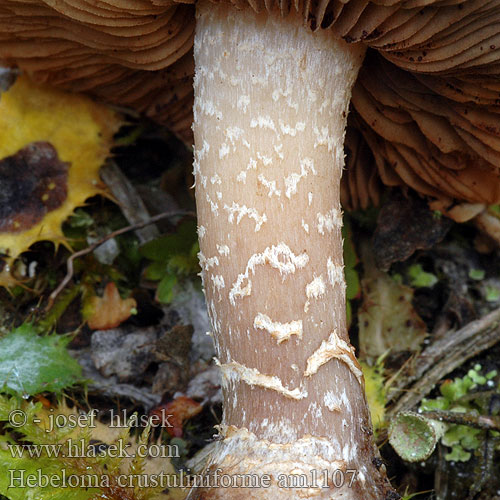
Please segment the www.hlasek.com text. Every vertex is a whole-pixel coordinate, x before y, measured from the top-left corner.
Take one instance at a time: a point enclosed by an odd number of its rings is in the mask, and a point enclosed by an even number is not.
[[[86,442],[84,438],[74,440],[70,438],[66,442],[62,443],[40,444],[36,445],[30,444],[7,444],[8,450],[13,458],[39,458],[43,457],[54,458],[58,457],[71,458],[99,458],[103,457],[116,458],[132,458],[136,457],[149,458],[180,458],[180,453],[179,446],[175,444],[140,444],[136,447],[123,439],[119,439],[111,444],[104,444],[98,445]]]

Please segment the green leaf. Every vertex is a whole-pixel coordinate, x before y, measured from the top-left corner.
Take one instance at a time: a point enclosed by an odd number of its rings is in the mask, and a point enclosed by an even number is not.
[[[463,377],[444,381],[439,388],[442,395],[434,399],[423,399],[419,409],[426,411],[438,409],[458,413],[467,413],[478,415],[477,406],[482,406],[480,402],[481,393],[475,398],[471,397],[471,391],[478,387],[485,384],[497,375],[496,369],[483,376],[481,372],[482,364],[476,363]],[[446,423],[446,431],[441,438],[442,444],[451,448],[451,452],[445,455],[445,460],[467,462],[471,456],[470,450],[477,450],[484,441],[484,431],[467,425]]]
[[[450,402],[447,398],[443,397],[438,397],[434,399],[423,399],[419,408],[423,411],[446,410],[450,407]]]
[[[410,283],[412,286],[417,288],[422,287],[432,287],[437,283],[438,279],[434,274],[424,271],[420,264],[413,264],[408,270],[408,274],[410,279]]]
[[[440,392],[448,401],[453,402],[458,400],[464,396],[471,389],[475,382],[467,375],[462,378],[456,378],[452,381],[448,380],[442,383],[440,387]]]
[[[166,235],[151,241],[142,246],[140,250],[141,255],[151,260],[161,262],[167,262],[172,255],[181,254],[185,255],[190,253],[193,245],[197,240],[196,225],[196,221],[192,220],[185,220],[180,223],[175,233]]]
[[[351,300],[357,297],[360,291],[360,284],[358,274],[353,268],[345,268],[346,290],[346,296],[347,300]]]
[[[357,265],[358,260],[352,240],[351,235],[351,229],[349,221],[346,219],[344,219],[344,224],[342,228],[342,235],[344,239],[344,266],[353,268]]]
[[[175,275],[168,274],[163,277],[158,286],[156,294],[157,296],[157,300],[163,303],[170,303],[173,298],[173,292],[174,288],[177,283],[177,279]]]
[[[500,290],[497,288],[492,286],[488,286],[487,285],[486,290],[485,300],[489,302],[497,302],[500,297]]]
[[[452,447],[459,444],[464,437],[465,436],[464,431],[468,428],[462,425],[453,424],[449,426],[446,432],[442,438],[442,443],[447,446]]]
[[[191,219],[182,221],[178,226],[175,233],[167,235],[147,243],[139,250],[143,256],[153,261],[146,269],[145,278],[159,282],[156,295],[157,300],[164,303],[172,302],[174,288],[177,283],[187,279],[198,280],[197,276],[200,270],[198,256],[199,248],[196,221]]]
[[[452,451],[449,453],[445,454],[445,459],[448,461],[457,461],[464,462],[468,461],[471,457],[471,453],[470,452],[466,452],[460,445],[455,445],[457,446],[453,446]]]
[[[485,275],[485,271],[484,270],[476,269],[470,269],[468,275],[471,279],[480,281],[480,280],[484,279]]]
[[[342,228],[342,235],[344,239],[343,249],[344,267],[344,274],[346,282],[346,312],[347,324],[350,325],[352,317],[352,310],[350,300],[356,298],[360,293],[361,288],[358,273],[355,268],[358,262],[358,258],[355,249],[351,236],[351,229],[348,217],[344,217],[344,224]]]
[[[481,429],[477,429],[465,426],[460,426],[465,428],[464,430],[464,434],[461,440],[461,445],[466,449],[471,450],[475,450],[479,448],[481,444],[480,440],[476,437],[481,433]]]
[[[90,214],[89,214],[84,210],[78,207],[70,217],[67,222],[71,227],[78,228],[87,228],[93,225],[94,221]]]
[[[66,221],[63,225],[63,230],[64,236],[73,241],[71,246],[79,248],[85,246],[87,236],[91,227],[96,223],[91,216],[85,210],[78,208]]]
[[[155,261],[147,267],[145,271],[145,275],[146,279],[152,280],[154,281],[158,281],[162,279],[166,272],[166,264],[163,262]]]
[[[449,426],[441,441],[445,446],[453,447],[460,445],[463,449],[472,450],[478,449],[481,443],[478,438],[478,435],[482,432],[481,430],[464,425],[454,424]]]
[[[142,246],[140,250],[141,255],[151,260],[159,262],[166,262],[170,256],[185,251],[185,241],[177,234],[173,234],[160,237],[149,242]]]
[[[482,375],[477,371],[473,369],[472,369],[468,371],[467,375],[472,379],[475,384],[480,385],[484,385],[487,381],[486,377]]]
[[[178,275],[188,275],[192,273],[196,273],[199,269],[198,259],[194,258],[189,255],[174,255],[169,259],[168,266],[169,270],[174,273]]]
[[[70,339],[59,335],[38,336],[32,324],[24,324],[0,339],[0,392],[25,397],[48,391],[60,394],[62,390],[82,381],[80,364],[68,354],[66,346]]]

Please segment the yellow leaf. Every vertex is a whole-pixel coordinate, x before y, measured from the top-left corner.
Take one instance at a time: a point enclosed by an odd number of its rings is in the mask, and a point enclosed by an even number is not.
[[[0,160],[3,164],[4,176],[8,176],[12,185],[20,186],[20,194],[28,194],[11,200],[13,193],[0,193],[0,212],[5,226],[0,231],[0,252],[6,256],[3,268],[0,272],[0,286],[12,286],[13,280],[9,267],[15,259],[37,241],[50,240],[57,244],[64,242],[61,225],[77,206],[81,206],[87,198],[105,192],[97,173],[109,154],[113,136],[121,124],[119,116],[108,108],[80,95],[70,94],[44,86],[35,85],[25,76],[20,76],[11,88],[0,96]],[[33,167],[38,150],[33,143],[43,143],[45,157],[47,150],[56,164],[56,175],[53,168],[47,179],[43,178],[42,168]],[[27,217],[15,218],[20,215],[13,212],[13,200],[16,210],[22,211],[29,202],[33,205],[33,196],[40,196],[38,216],[33,218],[33,206]],[[19,161],[5,163],[5,159],[17,155],[31,158],[25,171],[19,167]],[[46,202],[55,191],[59,191],[59,200],[51,204]],[[22,183],[31,182],[23,191]]]

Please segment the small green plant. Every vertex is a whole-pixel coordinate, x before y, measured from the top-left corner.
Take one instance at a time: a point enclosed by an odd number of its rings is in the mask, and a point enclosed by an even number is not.
[[[410,285],[417,288],[422,287],[432,287],[437,283],[438,279],[434,274],[425,271],[420,264],[415,264],[410,266],[408,270],[408,276],[410,280]]]
[[[438,441],[451,449],[445,456],[445,460],[467,462],[471,457],[473,452],[479,449],[485,438],[485,430],[477,425],[478,417],[487,413],[492,393],[499,390],[494,380],[497,375],[496,369],[483,375],[481,364],[476,364],[464,377],[448,380],[442,383],[439,389],[441,395],[431,399],[423,399],[418,413],[408,411],[399,413],[391,420],[389,431],[389,441],[397,453],[405,460],[411,462],[426,460],[433,452]],[[491,430],[492,435],[500,435],[497,431]]]
[[[470,269],[468,274],[471,279],[479,281],[483,280],[485,276],[485,271],[480,269]]]
[[[146,453],[137,451],[148,447],[149,426],[136,438],[129,435],[130,427],[108,436],[110,440],[102,441],[97,437],[110,431],[97,421],[81,419],[90,414],[79,414],[62,403],[56,408],[46,409],[42,404],[13,397],[0,395],[0,423],[2,427],[0,439],[0,498],[11,500],[24,500],[28,498],[39,500],[96,500],[105,498],[111,500],[149,500],[165,498],[161,493],[165,486],[151,484],[146,485],[139,483],[146,473]],[[162,459],[158,472],[168,475],[176,474],[168,460]],[[56,427],[50,424],[51,417],[58,423]]]
[[[150,280],[159,282],[156,294],[157,300],[163,303],[170,303],[174,296],[174,289],[179,282],[186,279],[196,280],[200,269],[198,259],[199,246],[196,229],[196,220],[184,220],[179,224],[175,233],[166,235],[149,242],[142,246],[140,251],[142,256],[152,261],[145,270],[145,278]]]
[[[495,302],[499,300],[500,298],[500,291],[498,288],[491,286],[487,286],[486,289],[485,299],[489,302]]]
[[[497,371],[493,370],[483,375],[481,364],[477,364],[463,377],[443,382],[439,388],[441,395],[432,399],[424,399],[420,406],[420,411],[424,412],[441,411],[479,415],[486,411],[485,403],[481,400],[481,391],[497,388],[494,380],[497,375]],[[473,452],[481,446],[484,430],[461,424],[446,423],[446,429],[441,438],[441,443],[451,448],[450,452],[445,455],[445,460],[467,462],[471,457]]]
[[[408,493],[406,490],[405,492],[401,499],[402,500],[411,500],[416,497],[423,494],[430,493],[431,489],[426,491],[417,492],[413,493]]]

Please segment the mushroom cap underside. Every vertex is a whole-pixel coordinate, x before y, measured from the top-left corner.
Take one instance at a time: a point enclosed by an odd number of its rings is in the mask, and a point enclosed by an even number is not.
[[[362,42],[370,47],[353,93],[353,111],[347,136],[348,174],[344,176],[342,192],[345,206],[360,207],[379,201],[380,181],[388,186],[407,185],[423,195],[438,200],[444,210],[456,200],[474,204],[500,203],[500,0],[324,0],[277,3],[271,0],[232,0],[236,8],[250,7],[257,11],[280,11],[284,16],[292,9],[300,12],[309,29],[330,29],[348,42]],[[194,7],[190,3],[168,0],[3,0],[0,10],[0,60],[29,72],[35,80],[80,92],[87,92],[105,101],[133,108],[166,125],[187,142],[191,141],[192,76],[194,72],[192,53],[195,20]]]

